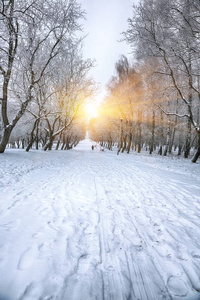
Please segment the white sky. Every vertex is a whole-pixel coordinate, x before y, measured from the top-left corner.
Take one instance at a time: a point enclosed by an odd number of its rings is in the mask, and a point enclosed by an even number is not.
[[[84,34],[88,34],[84,42],[85,45],[83,50],[85,58],[96,59],[96,67],[92,69],[91,74],[97,82],[101,83],[103,89],[98,98],[101,99],[105,94],[104,88],[114,73],[115,69],[115,64],[121,55],[123,54],[131,58],[131,47],[124,42],[118,42],[122,37],[121,32],[126,30],[128,27],[127,19],[132,16],[132,4],[139,2],[136,0],[81,0],[82,6],[87,12],[87,19],[84,23]]]

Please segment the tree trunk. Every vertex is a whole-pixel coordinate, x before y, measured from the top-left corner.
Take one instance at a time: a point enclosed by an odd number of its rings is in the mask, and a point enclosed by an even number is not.
[[[61,133],[58,140],[56,148],[57,151],[59,148],[62,136],[62,133]]]
[[[54,139],[53,137],[53,133],[51,130],[49,133],[49,140],[44,147],[44,151],[48,150],[52,150],[53,143]]]
[[[121,119],[120,122],[120,141],[118,147],[118,151],[117,153],[118,155],[121,150],[123,146],[123,119]]]
[[[174,126],[172,133],[169,145],[169,152],[171,155],[173,144],[174,144],[174,140],[176,131],[176,129]],[[176,124],[175,125],[176,127]]]
[[[32,131],[31,132],[31,139],[29,144],[26,149],[26,153],[27,151],[28,153],[31,148],[35,140],[34,133],[36,127],[38,122],[38,118],[37,120],[35,120]]]
[[[159,148],[158,154],[161,155],[162,155],[162,143]]]
[[[4,152],[9,141],[10,136],[13,128],[10,126],[9,125],[9,121],[7,115],[7,103],[8,97],[7,93],[8,91],[8,87],[9,79],[5,79],[4,77],[3,90],[3,98],[1,102],[2,104],[1,110],[2,116],[2,118],[4,130],[2,138],[0,145],[0,153],[4,153]]]
[[[187,158],[188,158],[189,154],[190,154],[191,142],[191,122],[189,118],[188,117],[187,126],[187,134],[185,146],[184,157]]]
[[[160,155],[162,155],[163,151],[163,146],[164,136],[163,125],[164,127],[163,120],[163,112],[161,111],[160,119],[161,127],[160,136],[161,142],[160,140],[160,145],[158,153]]]
[[[36,126],[36,135],[35,140],[36,146],[36,150],[39,150],[39,120]]]
[[[168,116],[168,121],[167,136],[167,140],[166,145],[163,156],[166,156],[168,152],[169,147],[170,135],[170,120]]]
[[[10,126],[9,126],[5,128],[4,131],[2,138],[2,140],[0,146],[0,153],[4,153],[4,152],[9,141],[10,136],[13,128]]]
[[[126,134],[123,140],[124,146],[123,144],[122,153],[126,150],[126,144],[127,136]]]
[[[142,141],[141,134],[141,125],[139,122],[138,127],[138,153],[142,152],[141,151],[141,139]]]
[[[169,154],[173,153],[172,152],[172,149],[175,135],[175,128],[173,128],[173,129],[170,141],[169,146]]]
[[[198,147],[196,152],[192,160],[193,163],[197,163],[196,162],[200,155],[200,132],[198,132],[198,137],[197,135],[198,143]]]
[[[150,152],[148,153],[152,154],[154,148],[154,144],[155,130],[155,112],[153,109],[152,120],[152,134],[150,148]]]
[[[22,142],[22,149],[26,148],[25,147],[25,139],[23,137]]]
[[[127,152],[129,155],[131,146],[132,140],[132,132],[130,131],[129,135],[129,139],[127,147]]]
[[[65,145],[66,141],[66,135],[67,134],[63,133],[62,138],[62,143],[61,150],[64,150]]]
[[[64,150],[69,150],[70,148],[69,144],[70,140],[71,139],[67,136],[65,145]]]
[[[109,145],[109,150],[113,151],[112,150],[112,136],[110,132]]]
[[[18,150],[20,147],[20,142],[19,138],[16,142]]]

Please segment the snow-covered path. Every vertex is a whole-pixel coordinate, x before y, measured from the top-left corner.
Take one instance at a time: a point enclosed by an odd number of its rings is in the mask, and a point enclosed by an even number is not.
[[[159,166],[146,163],[144,159],[126,155],[119,155],[109,152],[91,151],[91,141],[85,139],[75,149],[66,152],[54,151],[48,153],[35,151],[28,153],[17,150],[3,154],[1,160],[0,239],[0,300],[118,300],[137,300],[182,299],[193,300],[200,299],[200,180],[188,174],[173,172]]]

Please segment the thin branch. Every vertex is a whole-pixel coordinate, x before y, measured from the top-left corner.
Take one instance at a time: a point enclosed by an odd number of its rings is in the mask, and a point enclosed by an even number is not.
[[[165,115],[170,116],[176,116],[180,118],[184,118],[185,117],[190,118],[190,115],[186,114],[181,115],[176,113],[166,112],[161,106],[154,102],[155,106],[157,106]]]

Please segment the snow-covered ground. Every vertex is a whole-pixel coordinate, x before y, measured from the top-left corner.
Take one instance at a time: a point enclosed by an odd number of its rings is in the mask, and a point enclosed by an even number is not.
[[[91,150],[91,142],[85,139],[72,151],[55,151],[50,152],[14,150],[9,149],[0,156],[0,166],[1,170],[0,187],[0,300],[123,300],[200,299],[200,163],[193,164],[188,160],[156,157],[142,154],[138,155],[134,153],[116,155],[116,152]]]

